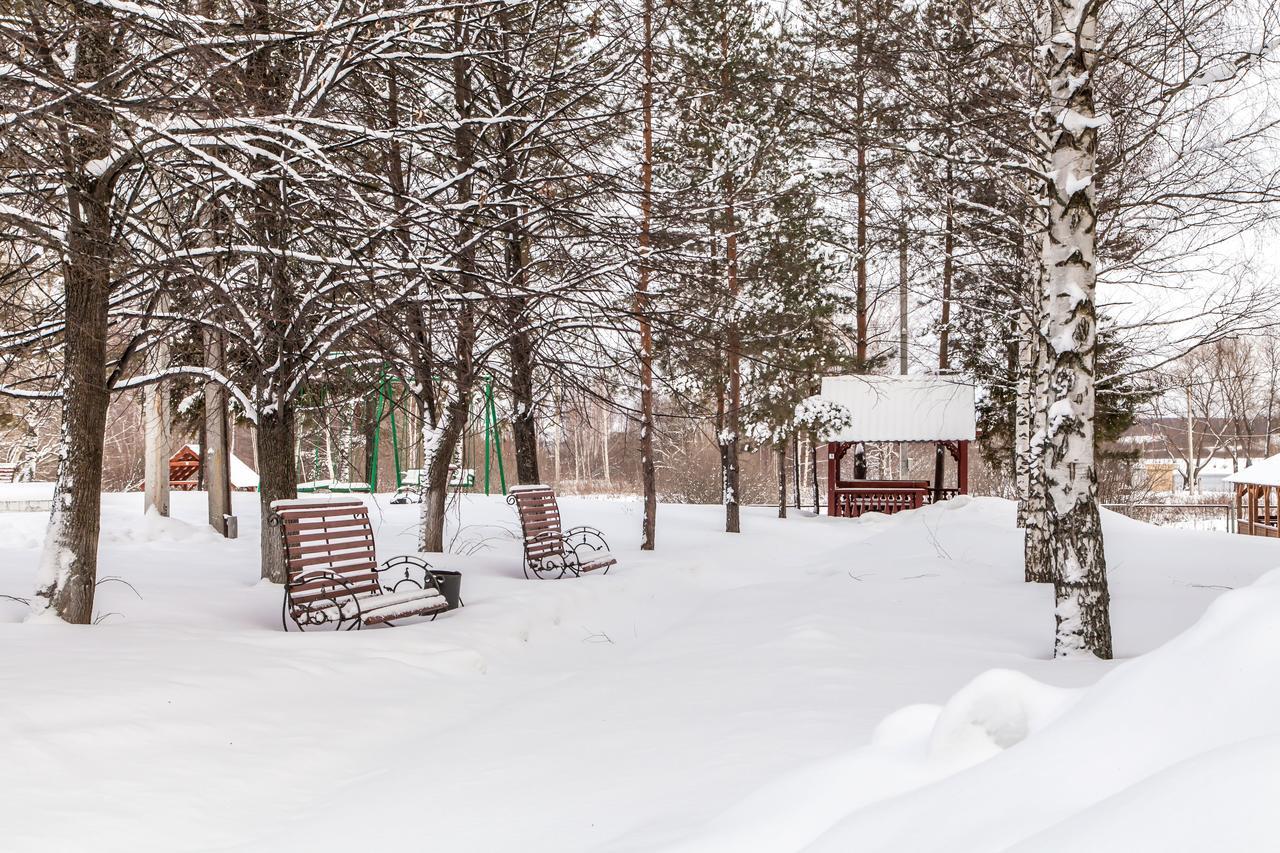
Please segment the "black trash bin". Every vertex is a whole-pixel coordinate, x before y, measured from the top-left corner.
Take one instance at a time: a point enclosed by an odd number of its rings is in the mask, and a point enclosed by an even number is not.
[[[430,571],[435,577],[441,591],[448,603],[448,611],[464,606],[461,597],[461,573],[457,571],[434,569]]]

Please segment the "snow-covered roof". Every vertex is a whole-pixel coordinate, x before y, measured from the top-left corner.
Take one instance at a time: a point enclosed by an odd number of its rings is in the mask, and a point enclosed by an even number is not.
[[[229,464],[231,485],[233,489],[257,489],[260,481],[259,475],[245,463],[233,454],[231,454]],[[201,452],[200,444],[188,444],[183,446],[199,456]]]
[[[851,375],[823,378],[820,396],[824,399],[843,405],[852,416],[852,426],[822,437],[826,441],[948,441],[973,440],[976,435],[976,423],[974,387],[958,378],[934,376],[877,376]]]
[[[1280,486],[1280,453],[1255,463],[1225,478],[1227,482],[1257,485]]]

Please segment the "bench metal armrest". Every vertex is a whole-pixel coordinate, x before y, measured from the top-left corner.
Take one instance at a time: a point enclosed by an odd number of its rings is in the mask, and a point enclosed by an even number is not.
[[[584,525],[572,528],[564,533],[567,546],[576,552],[580,548],[584,547],[596,551],[609,552],[609,547],[601,532],[596,528]]]
[[[377,573],[390,572],[401,575],[392,582],[379,578],[384,592],[395,592],[406,584],[425,591],[430,587],[443,595],[441,586],[429,563],[419,557],[412,555],[400,555],[388,559],[372,570]]]

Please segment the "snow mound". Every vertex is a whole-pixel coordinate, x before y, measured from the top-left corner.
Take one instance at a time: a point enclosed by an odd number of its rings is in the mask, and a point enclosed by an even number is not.
[[[113,523],[103,523],[102,538],[107,541],[117,542],[168,543],[189,543],[197,541],[221,541],[221,537],[206,525],[196,525],[175,518],[162,516],[153,509],[142,516],[135,514],[122,515],[116,512],[104,513]]]
[[[934,758],[948,758],[961,754],[988,757],[1017,744],[1058,716],[1077,696],[1079,691],[1053,687],[1042,683],[1020,672],[1009,670],[991,670],[980,675],[955,694],[940,711],[931,733],[929,751]]]
[[[1049,687],[1016,672],[989,671],[956,693],[937,714],[927,753],[916,752],[921,781],[929,781],[928,767],[960,766],[956,773],[893,798],[869,804],[856,795],[846,816],[804,850],[819,853],[854,850],[964,853],[968,851],[1128,851],[1272,850],[1279,820],[1270,804],[1280,795],[1280,571],[1273,571],[1251,586],[1219,597],[1195,625],[1157,650],[1116,667],[1091,688],[1076,691]],[[871,750],[902,741],[902,722],[891,715]],[[908,709],[903,712],[921,721],[921,711]]]

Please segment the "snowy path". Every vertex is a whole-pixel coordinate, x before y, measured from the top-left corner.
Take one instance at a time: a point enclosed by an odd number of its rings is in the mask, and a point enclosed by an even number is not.
[[[1057,685],[1089,685],[1113,664],[1050,661],[1050,591],[1023,584],[1009,504],[992,500],[863,522],[807,518],[778,521],[766,510],[748,511],[742,537],[719,535],[717,507],[663,506],[658,554],[642,554],[633,547],[639,506],[632,502],[565,499],[566,519],[603,528],[623,562],[609,576],[536,583],[520,578],[511,511],[500,499],[467,499],[462,537],[483,544],[475,556],[441,556],[436,565],[464,570],[466,609],[432,623],[338,635],[281,634],[278,589],[256,582],[254,495],[237,495],[243,538],[224,543],[199,527],[202,495],[176,494],[176,521],[139,518],[140,495],[108,496],[104,572],[128,581],[101,586],[97,628],[19,623],[23,608],[0,600],[0,836],[4,850],[316,850],[427,846],[448,851],[699,850],[799,851],[860,803],[927,780],[863,749],[880,719],[906,705],[942,702],[985,669],[1005,667]],[[1158,530],[1108,516],[1118,653],[1127,657],[1150,650],[1192,623],[1225,586],[1243,586],[1280,561],[1276,544],[1210,533]],[[40,515],[0,514],[0,594],[27,596],[41,534]],[[379,555],[411,551],[414,508],[380,505]],[[909,710],[894,719],[912,729]]]

